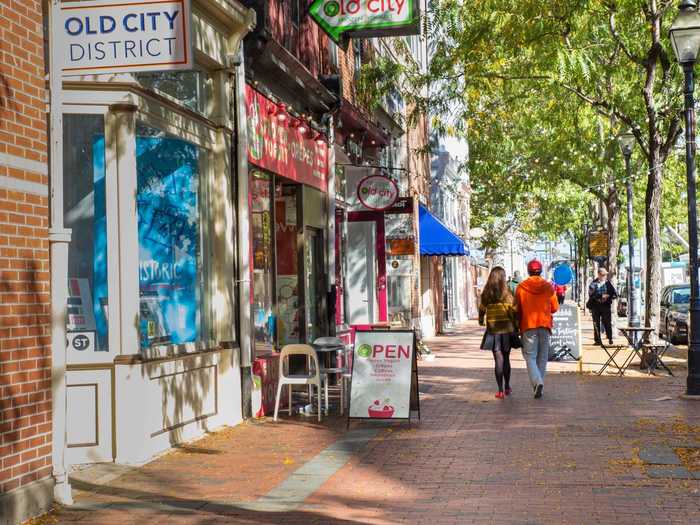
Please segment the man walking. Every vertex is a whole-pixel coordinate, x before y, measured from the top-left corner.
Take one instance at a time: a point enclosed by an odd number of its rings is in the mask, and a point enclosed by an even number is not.
[[[544,378],[549,354],[550,338],[552,326],[552,314],[558,310],[559,305],[552,284],[541,277],[542,271],[542,264],[537,260],[533,260],[528,263],[527,269],[529,277],[518,285],[516,290],[515,299],[519,320],[520,331],[522,335],[522,352],[527,366],[529,378],[534,391],[534,397],[538,399],[542,397],[544,385]]]
[[[601,266],[598,270],[597,278],[590,283],[588,293],[589,298],[587,304],[593,318],[594,330],[594,344],[598,345],[602,345],[601,330],[601,322],[602,322],[609,344],[613,345],[612,322],[612,301],[618,297],[617,292],[612,284],[608,279],[608,271]]]

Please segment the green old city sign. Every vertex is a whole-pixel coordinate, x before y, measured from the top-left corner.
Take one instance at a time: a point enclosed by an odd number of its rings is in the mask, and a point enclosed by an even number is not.
[[[340,43],[343,38],[349,36],[368,37],[394,36],[420,34],[418,0],[315,0],[309,9],[309,14],[335,42]]]

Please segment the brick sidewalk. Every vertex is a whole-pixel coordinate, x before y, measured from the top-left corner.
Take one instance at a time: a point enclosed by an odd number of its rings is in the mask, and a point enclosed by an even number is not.
[[[87,481],[75,482],[77,509],[60,509],[41,520],[46,523],[111,524],[147,523],[211,525],[221,523],[491,523],[533,524],[634,523],[700,523],[698,500],[700,480],[655,478],[655,474],[693,478],[693,468],[650,466],[659,450],[673,455],[677,446],[691,452],[700,446],[700,405],[681,399],[686,373],[676,367],[678,378],[633,374],[622,378],[573,373],[576,363],[552,363],[543,400],[533,400],[520,352],[514,352],[513,397],[497,401],[490,354],[477,350],[482,331],[471,322],[457,333],[428,342],[437,359],[420,363],[422,421],[417,424],[384,426],[344,462],[344,421],[334,417],[320,426],[307,419],[288,419],[276,425],[270,421],[249,423],[214,434],[110,481],[116,474],[82,474]],[[264,503],[283,488],[311,496],[282,512],[272,512]],[[339,468],[326,472],[327,480],[315,487],[311,464],[317,471],[335,460]]]

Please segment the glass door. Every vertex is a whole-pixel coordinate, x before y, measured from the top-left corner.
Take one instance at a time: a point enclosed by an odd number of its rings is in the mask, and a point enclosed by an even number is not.
[[[304,267],[306,284],[305,291],[306,342],[312,342],[317,338],[327,334],[327,322],[325,314],[326,310],[325,305],[326,301],[324,271],[323,246],[323,236],[320,230],[308,227],[304,231]]]
[[[108,258],[107,217],[107,189],[105,129],[105,120],[103,114],[64,114],[63,154],[64,188],[64,225],[73,231],[68,256],[68,297],[67,314],[68,364],[76,364],[110,362],[114,357],[110,356],[108,312],[109,299],[108,286]]]

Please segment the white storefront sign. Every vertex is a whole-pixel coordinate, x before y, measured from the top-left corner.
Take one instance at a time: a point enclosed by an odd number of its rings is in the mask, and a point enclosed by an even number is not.
[[[61,67],[63,76],[125,72],[192,69],[193,64],[191,38],[191,19],[190,0],[98,0],[100,1],[61,2],[57,36],[63,57]]]
[[[398,197],[398,187],[394,181],[382,175],[372,175],[365,178],[359,182],[357,192],[358,199],[365,208],[372,210],[384,210],[391,207],[396,201]]]
[[[349,418],[409,419],[411,406],[412,370],[414,355],[414,333],[410,331],[380,331],[364,332],[358,331],[355,338],[353,362],[351,396],[349,414]]]

